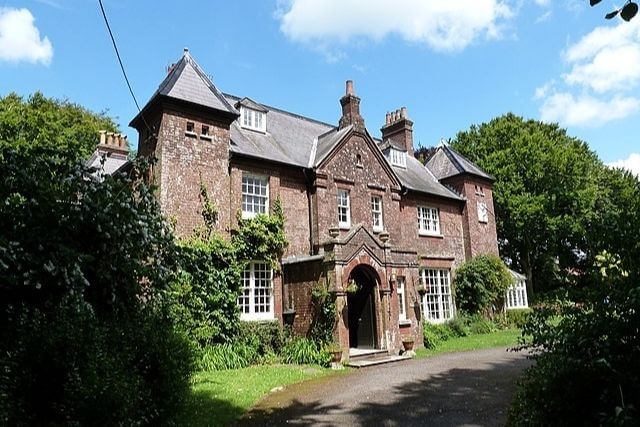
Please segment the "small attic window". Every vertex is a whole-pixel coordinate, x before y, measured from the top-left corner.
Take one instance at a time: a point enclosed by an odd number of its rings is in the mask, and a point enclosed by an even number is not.
[[[244,128],[258,131],[262,132],[266,132],[266,113],[242,106],[241,109],[241,126]]]
[[[401,167],[406,168],[406,152],[402,151],[392,148],[390,148],[388,153],[387,156],[388,159],[392,165]]]
[[[195,132],[195,126],[194,122],[188,121],[187,120],[186,127],[186,133],[190,134],[194,134]]]

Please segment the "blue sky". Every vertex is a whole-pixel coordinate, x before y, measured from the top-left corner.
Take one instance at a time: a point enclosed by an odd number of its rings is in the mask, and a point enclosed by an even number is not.
[[[345,79],[353,79],[368,129],[377,136],[386,112],[405,106],[414,124],[414,141],[428,147],[465,129],[511,111],[525,117],[560,123],[570,134],[586,141],[606,163],[626,161],[625,165],[640,172],[640,16],[629,24],[617,19],[605,21],[602,16],[617,4],[606,0],[592,9],[586,0],[392,0],[388,1],[356,0],[150,1],[103,0],[132,85],[140,104],[146,102],[165,75],[167,66],[179,58],[185,45],[222,91],[253,98],[257,101],[331,123],[338,123]],[[97,0],[0,0],[0,96],[13,91],[25,96],[39,89],[47,96],[66,98],[96,111],[107,110],[134,142],[138,139],[128,123],[137,111],[126,87],[101,16]]]

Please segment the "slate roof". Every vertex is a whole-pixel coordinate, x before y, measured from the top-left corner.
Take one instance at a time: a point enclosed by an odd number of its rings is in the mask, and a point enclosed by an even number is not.
[[[262,105],[257,103],[251,99],[247,97],[245,97],[239,101],[235,104],[236,109],[237,108],[241,105],[252,109],[266,113],[268,112],[268,109],[266,108]]]
[[[228,101],[199,66],[189,53],[187,49],[185,49],[182,57],[173,67],[146,105],[142,112],[137,115],[131,122],[132,125],[137,122],[146,109],[160,97],[164,97],[205,107],[226,113],[233,116],[239,116],[238,112]]]
[[[316,168],[345,137],[352,129],[352,125],[339,130],[336,126],[259,103],[249,98],[221,93],[185,48],[183,56],[171,70],[140,114],[131,121],[132,126],[138,123],[145,111],[160,97],[168,98],[197,105],[222,112],[232,119],[237,118],[230,125],[230,150],[232,155],[240,155],[305,168]],[[389,165],[404,187],[410,190],[426,193],[457,200],[463,200],[460,196],[438,182],[437,178],[417,160],[411,156],[407,156],[407,168]],[[266,132],[256,131],[240,127],[239,114],[234,105],[238,106],[242,105],[266,113]],[[463,157],[457,163],[464,164],[466,168],[488,176]],[[374,140],[379,150],[395,144]]]
[[[436,150],[432,157],[426,162],[426,166],[438,180],[441,180],[466,173],[472,175],[495,182],[495,178],[484,171],[465,157],[447,145],[441,145]]]
[[[266,133],[242,128],[236,120],[231,126],[231,152],[256,158],[260,158],[305,168],[309,167],[314,139],[330,131],[335,130],[334,126],[315,120],[291,113],[270,106],[258,104],[268,110],[266,117]],[[232,95],[224,94],[228,101],[235,104],[243,98]]]
[[[313,167],[318,167],[322,162],[330,153],[333,149],[344,137],[348,133],[352,130],[353,126],[350,125],[340,130],[334,129],[318,137],[316,144],[316,151],[309,165]]]
[[[398,177],[403,186],[410,190],[419,192],[426,193],[457,200],[464,200],[461,196],[439,183],[432,173],[413,156],[407,155],[406,164],[406,168],[391,164],[392,169]],[[379,143],[379,146],[384,145]]]

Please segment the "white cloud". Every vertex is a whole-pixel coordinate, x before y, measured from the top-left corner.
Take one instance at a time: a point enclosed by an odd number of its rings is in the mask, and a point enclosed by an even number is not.
[[[542,120],[548,122],[558,122],[564,125],[569,126],[595,127],[611,121],[624,118],[636,112],[640,107],[640,101],[632,97],[623,97],[618,95],[610,99],[606,100],[599,99],[588,95],[582,95],[576,96],[567,92],[561,93],[554,93],[546,98],[540,110]]]
[[[635,20],[630,23],[623,22],[613,27],[598,27],[567,48],[563,54],[563,58],[569,69],[567,73],[562,74],[562,87],[552,81],[536,89],[534,97],[543,101],[540,111],[542,120],[555,121],[567,126],[599,126],[608,122],[624,118],[636,113],[640,107],[640,101],[635,90],[640,83],[640,21]]]
[[[34,26],[34,17],[28,9],[17,9],[0,7],[0,61],[5,61],[15,63],[25,61],[25,62],[49,64],[53,55],[53,50],[52,45],[47,37],[41,38],[38,28]]]
[[[569,47],[564,54],[565,59],[571,67],[571,71],[563,77],[568,84],[586,86],[597,92],[601,93],[613,90],[622,90],[636,86],[640,80],[640,21],[635,20],[630,23],[622,23],[614,27],[598,27],[575,44]]]
[[[538,6],[545,7],[549,6],[551,4],[551,0],[534,0],[534,1]]]
[[[640,153],[631,153],[628,158],[616,161],[608,164],[608,166],[622,168],[626,169],[633,173],[640,178]]]
[[[552,15],[552,11],[550,10],[548,10],[537,18],[536,17],[535,23],[540,23],[548,21],[551,17]]]
[[[453,1],[431,0],[384,0],[373,2],[369,0],[290,0],[280,6],[278,17],[281,22],[281,31],[292,40],[313,46],[319,44],[325,46],[329,43],[343,45],[356,38],[366,38],[378,41],[391,34],[398,35],[408,42],[423,43],[436,51],[460,51],[479,38],[496,39],[501,37],[506,22],[514,15],[506,0],[459,0]]]

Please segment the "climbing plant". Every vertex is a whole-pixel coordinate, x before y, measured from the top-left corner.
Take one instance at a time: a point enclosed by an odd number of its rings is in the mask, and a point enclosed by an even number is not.
[[[257,215],[252,218],[242,218],[240,213],[238,213],[238,227],[233,231],[232,238],[232,244],[236,252],[237,259],[245,261],[252,260],[263,260],[269,262],[274,270],[279,270],[279,261],[288,245],[284,230],[284,215],[280,199],[277,198],[274,204],[271,215]]]

